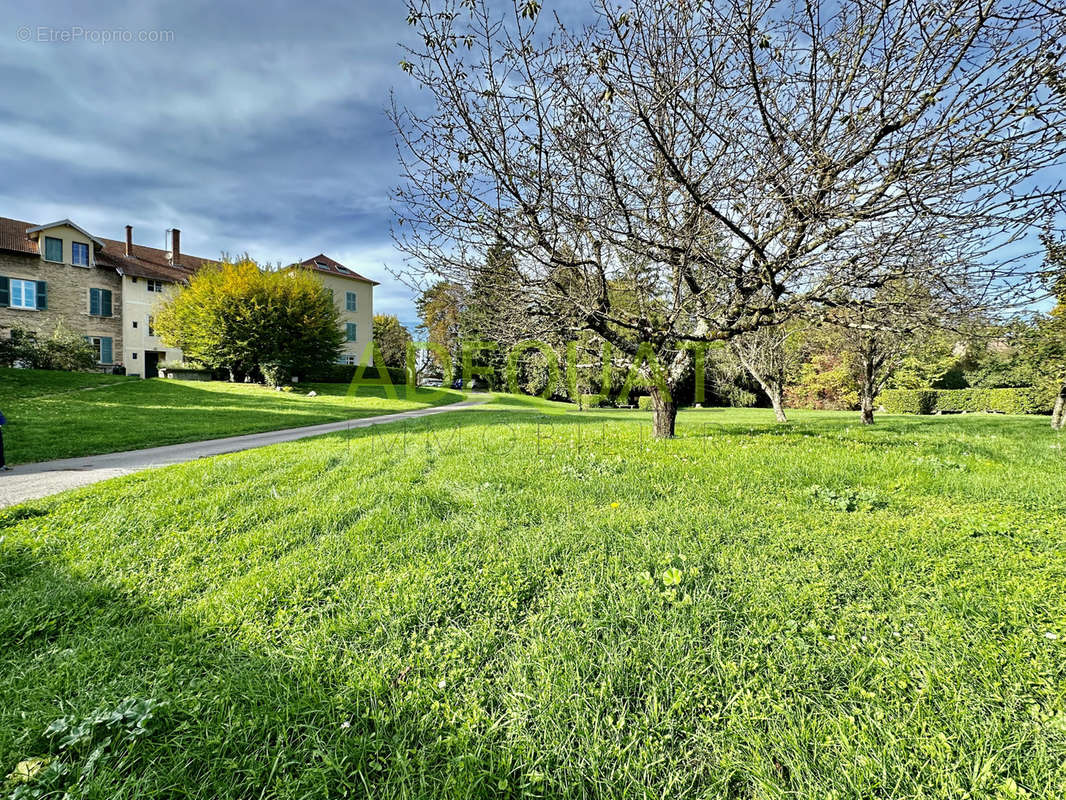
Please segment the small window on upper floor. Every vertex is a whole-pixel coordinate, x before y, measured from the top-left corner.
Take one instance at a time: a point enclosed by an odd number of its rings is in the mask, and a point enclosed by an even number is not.
[[[357,311],[357,293],[349,290],[346,294],[346,310],[352,312]]]
[[[44,251],[44,260],[57,263],[63,263],[63,240],[58,238],[50,237],[46,236],[44,242],[45,246]]]
[[[72,242],[71,263],[76,266],[89,267],[89,248],[87,244],[76,242]]]
[[[161,293],[164,289],[164,285],[162,281],[155,280],[151,279],[147,279],[147,291]]]

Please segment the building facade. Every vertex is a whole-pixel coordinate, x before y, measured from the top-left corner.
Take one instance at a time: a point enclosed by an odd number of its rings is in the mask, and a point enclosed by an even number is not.
[[[372,350],[366,350],[372,342],[373,324],[373,288],[379,284],[357,273],[322,253],[295,266],[311,271],[332,293],[345,337],[339,362],[343,364],[373,363]]]
[[[50,336],[60,325],[92,341],[102,366],[120,361],[123,345],[122,304],[122,279],[102,256],[105,244],[68,220],[40,226],[9,219],[0,219],[0,329],[25,331],[39,337]]]
[[[68,219],[42,225],[0,217],[0,336],[9,336],[14,331],[24,331],[39,338],[49,338],[59,325],[87,339],[95,348],[100,369],[125,368],[127,374],[155,378],[160,361],[182,361],[181,350],[163,345],[153,328],[154,307],[168,292],[179,291],[196,271],[206,265],[217,265],[219,261],[183,254],[179,229],[168,230],[166,250],[134,244],[132,226],[126,226],[124,241],[95,237]],[[340,363],[356,363],[372,340],[373,288],[377,284],[322,254],[295,266],[309,269],[332,291],[346,339]]]

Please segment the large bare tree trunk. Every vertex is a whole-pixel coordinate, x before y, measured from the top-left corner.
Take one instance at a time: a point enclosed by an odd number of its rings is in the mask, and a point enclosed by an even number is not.
[[[1062,430],[1066,425],[1066,384],[1063,384],[1060,388],[1055,404],[1052,416],[1051,425],[1054,430]]]
[[[863,388],[861,395],[861,416],[862,424],[866,425],[870,425],[874,424],[874,398],[869,390]]]
[[[777,422],[784,423],[788,421],[783,404],[783,392],[780,386],[775,386],[767,392],[770,398]]]
[[[652,401],[653,417],[653,434],[655,438],[672,438],[675,434],[675,426],[677,411],[677,404],[671,396],[669,402],[662,394],[658,387],[654,386],[649,390]]]
[[[753,361],[745,356],[738,347],[735,351],[741,364],[756,381],[770,400],[778,422],[783,423],[788,421],[784,409],[783,403],[784,373],[783,368],[779,372],[771,371],[764,371],[756,368]]]

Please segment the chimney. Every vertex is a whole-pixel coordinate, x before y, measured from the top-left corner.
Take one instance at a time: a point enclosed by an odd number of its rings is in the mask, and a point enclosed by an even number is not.
[[[168,254],[169,260],[172,265],[180,265],[180,230],[176,228],[171,230],[171,246],[170,251]]]
[[[133,242],[132,236],[133,229],[131,225],[126,225],[126,236],[125,255],[128,257],[132,256]]]

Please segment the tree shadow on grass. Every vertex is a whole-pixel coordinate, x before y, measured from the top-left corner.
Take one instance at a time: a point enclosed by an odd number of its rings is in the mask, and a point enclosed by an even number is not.
[[[309,654],[263,642],[258,652],[238,642],[239,631],[199,626],[190,616],[155,609],[132,593],[82,577],[26,547],[0,543],[0,775],[9,774],[21,760],[41,757],[58,759],[72,769],[68,782],[90,763],[89,747],[64,751],[44,731],[60,716],[81,722],[97,711],[115,709],[126,697],[161,702],[141,739],[109,747],[96,762],[80,797],[274,797],[395,796],[399,797],[498,796],[500,782],[521,783],[519,756],[488,734],[474,743],[461,725],[434,714],[426,702],[412,702],[402,675],[376,674],[374,658],[346,652]],[[351,659],[339,670],[336,660]]]

